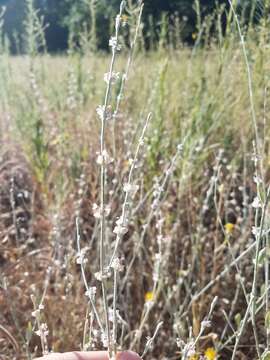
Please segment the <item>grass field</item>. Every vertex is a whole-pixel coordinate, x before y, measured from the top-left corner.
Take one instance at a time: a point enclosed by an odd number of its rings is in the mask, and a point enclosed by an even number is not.
[[[155,51],[137,51],[131,66],[117,116],[108,119],[116,107],[121,84],[119,78],[112,87],[104,139],[106,150],[100,162],[100,119],[95,109],[103,103],[107,84],[103,80],[112,56],[102,53],[82,55],[74,51],[65,56],[50,55],[15,57],[3,52],[0,58],[0,236],[0,359],[31,359],[48,349],[55,351],[106,348],[109,339],[100,330],[91,302],[95,303],[101,322],[107,326],[101,288],[105,286],[109,323],[113,324],[115,348],[131,348],[141,354],[147,349],[146,359],[270,359],[269,250],[269,211],[268,207],[270,167],[269,138],[269,90],[270,52],[267,28],[262,25],[245,33],[246,63],[236,26],[224,38],[191,48],[181,45],[176,49],[167,45]],[[115,71],[124,73],[129,52],[125,49],[116,56]],[[103,228],[104,272],[102,282],[99,273],[100,230],[101,223]],[[100,176],[104,166],[104,217],[100,211]],[[115,224],[123,212],[123,203],[126,211],[125,227],[115,229]],[[113,266],[107,271],[117,237],[120,241]],[[87,298],[82,272],[92,293]],[[144,137],[140,137],[150,112],[149,121]],[[38,336],[45,323],[49,332]],[[138,158],[133,159],[139,143]],[[133,166],[131,182],[127,179]]]

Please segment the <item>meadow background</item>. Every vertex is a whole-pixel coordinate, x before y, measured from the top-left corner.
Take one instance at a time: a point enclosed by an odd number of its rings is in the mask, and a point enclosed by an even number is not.
[[[115,224],[121,215],[125,196],[129,192],[127,204],[128,221],[118,248],[117,281],[117,317],[116,346],[121,349],[131,348],[141,354],[147,349],[144,359],[270,359],[269,258],[270,254],[268,205],[270,168],[269,137],[270,1],[145,1],[141,19],[142,2],[126,1],[121,19],[115,66],[115,77],[106,114],[105,145],[106,224],[103,243],[107,265],[116,243]],[[100,349],[107,346],[90,304],[92,299],[104,323],[105,319],[99,275],[100,225],[100,113],[97,109],[103,103],[112,50],[109,41],[115,30],[115,18],[119,11],[120,1],[96,1],[11,0],[0,2],[3,7],[0,20],[0,359],[33,359],[46,350],[60,351]],[[115,282],[109,272],[106,281],[108,306],[113,309]],[[96,288],[96,296],[86,296],[81,268],[88,285]],[[134,165],[131,188],[126,187],[131,165]],[[141,135],[150,112],[149,122],[143,140]],[[43,323],[47,326],[44,336],[39,336]],[[137,162],[133,157],[139,143]]]

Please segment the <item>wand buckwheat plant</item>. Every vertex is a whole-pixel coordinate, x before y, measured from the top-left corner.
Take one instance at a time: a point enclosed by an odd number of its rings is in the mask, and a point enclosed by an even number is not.
[[[97,156],[96,162],[100,167],[100,205],[95,204],[93,209],[94,215],[99,221],[100,232],[99,237],[99,260],[100,266],[99,271],[94,275],[101,284],[103,303],[103,309],[105,321],[105,327],[103,327],[102,322],[95,305],[95,300],[96,288],[88,286],[84,268],[86,261],[85,255],[80,246],[79,218],[76,219],[78,256],[76,261],[81,267],[81,271],[88,299],[94,315],[98,323],[101,333],[101,337],[104,347],[108,348],[110,359],[115,357],[117,349],[117,324],[119,319],[122,320],[117,309],[117,282],[118,274],[122,267],[121,262],[117,255],[119,246],[123,237],[128,232],[128,217],[130,210],[130,202],[138,190],[138,186],[134,181],[133,174],[136,167],[140,150],[144,143],[145,134],[152,114],[148,115],[140,137],[138,143],[133,159],[132,159],[127,181],[124,185],[123,189],[125,196],[122,208],[122,213],[120,217],[116,222],[113,232],[116,236],[114,248],[110,259],[108,259],[105,252],[106,232],[107,226],[106,219],[110,212],[110,207],[107,203],[106,172],[108,164],[113,160],[109,155],[105,143],[107,124],[112,119],[116,120],[120,105],[124,92],[126,80],[128,75],[138,34],[138,30],[141,19],[143,5],[141,1],[139,3],[139,14],[134,39],[131,44],[131,47],[125,72],[122,76],[120,91],[117,97],[116,109],[112,115],[110,103],[113,85],[119,80],[120,74],[114,70],[116,61],[117,53],[121,50],[120,37],[119,35],[126,3],[122,1],[120,6],[120,10],[115,21],[115,34],[110,38],[109,45],[112,52],[112,56],[109,71],[104,74],[104,80],[107,85],[105,95],[104,103],[97,107],[97,114],[100,121],[100,150]],[[113,307],[111,311],[108,303],[109,281],[111,274],[111,270],[113,273]],[[110,323],[112,321],[112,330]]]
[[[253,274],[252,287],[249,296],[246,312],[244,318],[241,322],[241,326],[236,334],[236,340],[232,356],[232,360],[236,358],[236,353],[239,346],[239,343],[249,319],[248,315],[250,314],[254,336],[257,354],[259,359],[263,358],[265,359],[270,356],[269,345],[269,340],[267,335],[267,346],[262,356],[261,351],[261,346],[259,340],[256,318],[258,294],[257,283],[259,275],[260,259],[260,254],[268,248],[268,232],[266,228],[266,220],[270,196],[270,187],[267,188],[265,176],[263,169],[263,144],[265,140],[261,141],[254,102],[253,83],[252,73],[245,41],[239,20],[232,1],[228,0],[236,25],[239,36],[244,59],[247,76],[249,97],[252,122],[254,132],[253,151],[254,152],[253,156],[255,171],[254,177],[256,185],[257,195],[253,201],[252,205],[255,210],[255,225],[252,230],[255,240],[255,256],[253,261],[254,265]],[[265,284],[266,298],[267,299],[269,285],[268,268],[265,274],[266,276]],[[267,325],[268,307],[268,300],[266,300],[266,307],[265,322]],[[265,267],[268,267],[268,254],[265,257]]]
[[[110,359],[115,352],[112,342],[110,330],[109,314],[109,310],[107,296],[107,284],[108,270],[105,263],[105,256],[104,252],[105,248],[106,209],[106,168],[107,152],[105,142],[105,136],[106,126],[111,117],[109,106],[112,86],[117,76],[118,75],[114,72],[114,68],[117,52],[121,50],[121,46],[119,43],[119,34],[121,23],[121,19],[126,2],[122,1],[120,7],[120,11],[116,18],[115,25],[115,35],[111,37],[109,42],[112,52],[112,57],[109,72],[105,75],[104,79],[107,85],[104,103],[101,107],[98,107],[98,114],[101,122],[100,143],[100,153],[98,157],[98,162],[100,165],[101,170],[100,179],[100,252],[100,273],[99,280],[101,281],[104,309],[106,328],[106,338]]]

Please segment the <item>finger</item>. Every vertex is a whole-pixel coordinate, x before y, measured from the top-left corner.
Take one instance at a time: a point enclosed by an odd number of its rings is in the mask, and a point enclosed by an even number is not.
[[[134,352],[130,351],[126,351],[119,353],[116,358],[116,360],[142,360],[140,356]]]
[[[76,352],[60,353],[56,353],[45,356],[41,358],[35,359],[36,360],[109,360],[108,353],[104,351],[99,351],[97,352]]]
[[[109,357],[107,352],[103,351],[97,351],[95,352],[72,352],[60,354],[61,353],[56,353],[45,356],[41,358],[35,359],[36,360],[109,360]],[[141,358],[135,353],[131,351],[126,351],[117,354],[116,360],[141,360]]]

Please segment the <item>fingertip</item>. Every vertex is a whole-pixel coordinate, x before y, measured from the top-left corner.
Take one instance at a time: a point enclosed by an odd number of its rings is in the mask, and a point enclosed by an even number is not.
[[[142,360],[140,356],[136,353],[132,351],[125,351],[121,352],[117,358],[117,360]]]

